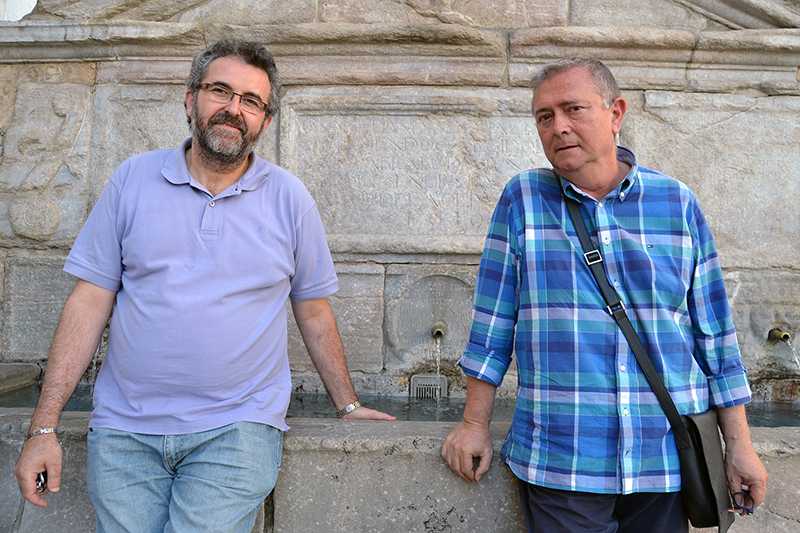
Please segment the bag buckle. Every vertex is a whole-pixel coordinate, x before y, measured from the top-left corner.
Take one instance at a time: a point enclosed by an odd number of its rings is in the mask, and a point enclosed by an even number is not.
[[[626,316],[626,308],[623,302],[620,301],[618,305],[611,306],[611,305],[607,306],[607,310],[611,316],[617,320],[625,316]]]
[[[598,250],[591,250],[591,251],[584,253],[584,258],[588,266],[590,266],[597,263],[601,263],[603,261],[602,256]]]

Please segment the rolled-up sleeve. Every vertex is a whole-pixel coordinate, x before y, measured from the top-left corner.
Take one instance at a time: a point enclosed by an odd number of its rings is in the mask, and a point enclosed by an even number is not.
[[[692,320],[695,346],[694,355],[697,362],[707,377],[709,389],[709,401],[712,406],[725,408],[750,402],[751,392],[746,376],[746,369],[742,363],[731,312],[724,284],[723,276],[717,252],[712,235],[700,207],[696,204],[695,215],[695,269],[688,301],[689,311]]]
[[[459,364],[467,375],[499,386],[512,361],[515,326],[519,307],[521,227],[510,198],[509,188],[513,182],[505,189],[495,209],[488,233],[477,277],[469,342]]]

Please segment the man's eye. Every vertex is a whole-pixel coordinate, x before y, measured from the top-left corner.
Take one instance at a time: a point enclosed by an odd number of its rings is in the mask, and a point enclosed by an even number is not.
[[[259,109],[263,106],[262,102],[258,99],[252,98],[243,98],[243,103],[246,105],[251,106],[255,108],[259,108]]]
[[[226,96],[232,93],[226,89],[218,86],[213,86],[209,88],[211,89],[210,90],[213,94],[221,96]]]
[[[537,117],[537,122],[542,123],[548,121],[551,117],[550,115],[544,114]]]

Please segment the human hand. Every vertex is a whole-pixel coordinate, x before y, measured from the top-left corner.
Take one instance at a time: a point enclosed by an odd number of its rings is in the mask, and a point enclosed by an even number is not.
[[[14,470],[23,497],[33,504],[42,507],[47,507],[47,502],[42,496],[49,493],[55,493],[59,491],[62,465],[62,452],[61,447],[55,434],[45,434],[31,437],[24,443],[22,451]],[[47,472],[47,484],[43,492],[39,493],[36,490],[36,481],[37,475],[42,472]]]
[[[732,495],[742,491],[746,488],[753,501],[754,511],[763,501],[766,494],[766,486],[769,475],[749,441],[726,446],[726,455],[725,460],[729,491]],[[742,509],[734,508],[742,516],[750,513]]]
[[[388,414],[362,406],[340,417],[343,419],[378,420],[391,421],[396,420],[396,417]]]
[[[450,468],[463,479],[469,482],[478,482],[489,469],[493,453],[492,441],[487,426],[462,421],[446,438],[442,447],[441,455]],[[479,458],[479,465],[474,469],[473,458]]]

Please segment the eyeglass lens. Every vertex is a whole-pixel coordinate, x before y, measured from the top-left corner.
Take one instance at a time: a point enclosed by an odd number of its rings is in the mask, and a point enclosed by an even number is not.
[[[220,103],[228,103],[232,101],[235,96],[240,96],[240,106],[247,111],[253,113],[259,113],[264,110],[266,105],[260,100],[254,97],[238,94],[226,87],[210,84],[203,86],[208,92],[212,99]]]

